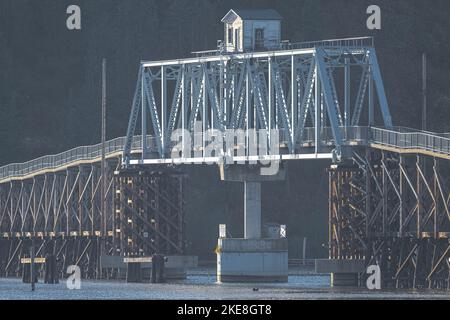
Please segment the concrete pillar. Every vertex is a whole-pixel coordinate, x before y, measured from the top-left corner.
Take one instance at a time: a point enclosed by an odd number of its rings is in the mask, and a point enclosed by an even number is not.
[[[261,182],[256,182],[244,181],[244,239],[257,239],[261,238]]]

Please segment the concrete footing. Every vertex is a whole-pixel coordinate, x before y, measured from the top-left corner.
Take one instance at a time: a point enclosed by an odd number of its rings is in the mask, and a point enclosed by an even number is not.
[[[119,272],[123,277],[131,282],[136,282],[151,281],[152,275],[152,257],[138,257],[134,258],[118,256],[101,256],[101,260],[102,268],[110,268],[119,270]],[[199,257],[195,256],[172,255],[174,256],[164,256],[164,279],[167,281],[173,280],[186,279],[187,274],[185,269],[197,267]],[[131,267],[131,269],[129,265],[135,265]]]
[[[355,287],[359,286],[359,275],[365,271],[365,260],[353,259],[349,260],[343,259],[317,259],[315,262],[315,269],[316,273],[327,273],[331,274],[331,281],[330,285],[334,287],[349,286]]]
[[[355,287],[359,286],[358,275],[358,273],[331,273],[331,281],[330,285],[333,287]]]
[[[288,278],[288,261],[287,238],[281,238],[279,239],[218,239],[217,258],[217,282],[287,282]]]
[[[190,268],[194,268],[198,266],[198,256],[192,256],[180,255],[178,256],[167,256],[165,263],[165,278],[168,280],[175,280],[186,279],[187,274],[186,270]]]

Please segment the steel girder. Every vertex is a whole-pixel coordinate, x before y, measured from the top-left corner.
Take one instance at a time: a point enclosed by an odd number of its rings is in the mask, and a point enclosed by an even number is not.
[[[367,265],[378,264],[381,269],[383,286],[401,288],[450,288],[450,242],[449,185],[442,180],[439,160],[433,159],[424,164],[425,157],[417,155],[400,155],[368,148],[365,153],[356,153],[352,164],[332,167],[329,171],[329,184],[330,188],[329,201],[330,214],[329,219],[329,259],[365,259]]]
[[[280,146],[286,145],[289,154],[316,153],[321,151],[323,128],[331,126],[337,155],[345,137],[341,137],[342,127],[372,124],[376,95],[383,121],[382,126],[391,127],[392,122],[374,46],[328,46],[324,45],[304,50],[278,51],[254,54],[216,56],[218,57],[141,63],[127,134],[127,146],[131,145],[131,141],[136,130],[139,111],[141,116],[142,153],[139,159],[166,159],[171,157],[171,148],[180,141],[171,141],[172,133],[178,129],[185,129],[193,136],[195,122],[200,122],[204,141],[207,129],[214,129],[224,132],[228,129],[265,130],[270,138],[270,130],[280,129]],[[302,143],[306,126],[315,127],[317,147],[312,150],[305,148]],[[124,149],[123,166],[128,165],[132,155],[129,147]],[[208,155],[182,154],[184,159],[201,158]],[[182,136],[182,145],[191,144],[193,139]],[[351,86],[360,88],[352,96]],[[148,135],[152,136],[152,143],[148,146]],[[370,89],[373,82],[377,92]],[[361,114],[367,114],[367,119],[362,119]],[[148,118],[152,124],[148,127]]]

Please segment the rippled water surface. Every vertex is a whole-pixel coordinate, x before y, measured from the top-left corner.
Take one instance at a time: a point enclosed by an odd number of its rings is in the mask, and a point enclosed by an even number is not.
[[[191,273],[186,280],[162,284],[140,283],[127,283],[123,281],[82,281],[81,290],[68,290],[64,279],[59,284],[53,285],[40,283],[36,283],[36,290],[32,293],[29,284],[23,284],[20,279],[0,279],[0,299],[203,299],[347,299],[450,299],[450,292],[422,290],[374,291],[353,288],[339,289],[329,287],[329,275],[299,274],[289,275],[289,283],[271,284],[219,284],[215,282],[214,272]],[[255,292],[254,288],[258,288]]]

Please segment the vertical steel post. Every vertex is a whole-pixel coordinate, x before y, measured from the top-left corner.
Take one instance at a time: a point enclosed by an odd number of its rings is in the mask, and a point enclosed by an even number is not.
[[[273,73],[272,66],[272,57],[268,57],[268,132],[269,144],[270,142],[271,131],[272,125],[272,119],[274,116],[273,106],[272,79],[272,71]]]
[[[315,96],[314,100],[315,106],[315,113],[314,117],[315,123],[314,127],[314,132],[315,138],[314,136],[315,144],[315,153],[317,154],[320,150],[320,130],[321,130],[320,126],[319,111],[321,108],[321,92],[322,92],[320,79],[318,72],[318,67],[316,63],[315,68],[314,75],[315,79],[314,83],[315,91]]]
[[[297,113],[296,115],[297,107],[297,75],[296,60],[294,55],[292,55],[291,58],[291,137],[290,137],[292,142],[293,148],[292,152],[294,152],[295,148],[294,143],[296,131],[295,130],[296,126],[295,119],[297,119]]]
[[[185,133],[185,128],[186,130],[185,121],[185,113],[186,105],[185,107],[186,90],[185,86],[186,78],[186,74],[185,65],[183,65],[179,68],[181,68],[181,119],[182,139],[182,157],[184,158],[186,157],[185,138],[186,140]]]
[[[195,73],[194,66],[191,66],[190,69],[190,112],[191,110],[191,113],[194,108],[194,85],[195,77],[194,79]],[[187,121],[189,121],[187,117],[186,120]],[[195,128],[191,128],[192,131]],[[187,116],[187,114],[185,115]],[[188,126],[189,128],[189,125]]]
[[[147,142],[146,138],[147,134],[147,112],[145,96],[144,90],[145,83],[144,85],[145,71],[146,73],[145,67],[141,66],[142,70],[141,75],[141,111],[142,115],[141,122],[141,135],[142,152],[141,157],[143,161],[146,158],[147,154]],[[152,85],[151,83],[148,85]]]
[[[162,153],[164,154],[160,155],[164,158],[165,158],[166,147],[166,143],[165,139],[166,135],[165,132],[166,128],[167,108],[167,83],[166,68],[163,66],[161,66],[161,139]]]
[[[207,93],[207,87],[206,80],[207,74],[207,70],[206,66],[201,68],[203,74],[202,79],[203,88],[202,93],[202,152],[204,158],[205,156],[206,136],[206,123]]]
[[[246,155],[248,156],[250,155],[249,150],[249,139],[250,117],[250,76],[249,74],[250,70],[250,66],[248,62],[247,63],[247,67],[245,68],[246,72],[246,78],[245,83],[246,89],[245,87],[246,92],[245,95],[246,121],[245,127],[246,137],[245,147]]]
[[[344,115],[345,135],[345,139],[349,138],[347,137],[348,133],[347,131],[350,124],[350,60],[349,58],[345,58],[344,73]]]
[[[320,108],[320,124],[319,122],[320,128],[319,126],[320,130],[318,135],[319,137],[319,142],[321,138],[327,123],[326,115],[326,111],[324,107],[324,98],[323,91],[320,91],[320,100],[318,104],[318,105]]]
[[[369,83],[368,97],[369,103],[368,101],[369,106],[368,115],[368,123],[369,127],[373,126],[374,124],[374,90],[373,77],[372,66],[370,66],[369,69]]]

